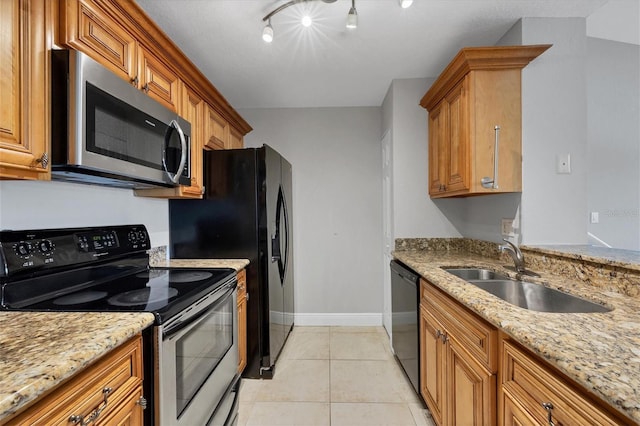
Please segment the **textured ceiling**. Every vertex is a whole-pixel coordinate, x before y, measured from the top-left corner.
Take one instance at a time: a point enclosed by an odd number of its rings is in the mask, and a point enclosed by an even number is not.
[[[356,30],[345,29],[346,16],[351,4],[351,0],[338,0],[331,4],[315,1],[294,5],[273,17],[274,40],[270,45],[262,41],[263,17],[285,1],[249,0],[136,0],[142,7],[193,61],[235,108],[351,106],[380,106],[392,79],[437,76],[460,48],[466,46],[493,45],[521,17],[587,17],[604,4],[607,0],[416,0],[410,9],[400,9],[398,0],[355,0],[360,22]],[[315,20],[311,28],[302,27],[299,22],[303,13],[307,13]]]

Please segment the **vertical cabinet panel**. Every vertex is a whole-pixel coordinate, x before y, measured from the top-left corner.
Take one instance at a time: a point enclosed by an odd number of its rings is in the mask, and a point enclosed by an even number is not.
[[[236,149],[243,148],[243,135],[234,128],[230,126],[229,139],[229,148],[232,149]]]
[[[445,135],[444,144],[447,148],[444,154],[446,169],[446,191],[455,191],[468,190],[470,185],[469,176],[469,157],[470,153],[469,138],[469,112],[468,103],[466,99],[467,88],[466,79],[465,79],[455,87],[446,98],[445,102],[448,104],[448,139]]]
[[[46,179],[49,175],[48,161],[49,131],[48,107],[49,99],[48,89],[47,26],[47,7],[51,6],[44,0],[1,0],[0,6],[0,177],[5,178],[36,179]]]
[[[447,155],[446,135],[447,127],[448,103],[442,102],[432,110],[429,115],[429,141],[435,141],[429,144],[429,148],[428,152],[429,158],[429,193],[433,194],[444,190],[446,182],[446,163],[445,159]]]

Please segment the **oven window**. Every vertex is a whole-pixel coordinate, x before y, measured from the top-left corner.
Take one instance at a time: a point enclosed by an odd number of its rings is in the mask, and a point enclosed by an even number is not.
[[[233,344],[233,299],[230,295],[219,307],[207,314],[204,319],[194,326],[176,342],[176,399],[178,416],[182,413],[198,390],[211,374]]]

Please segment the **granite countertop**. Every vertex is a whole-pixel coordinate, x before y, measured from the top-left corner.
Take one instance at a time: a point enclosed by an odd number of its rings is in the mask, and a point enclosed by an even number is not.
[[[593,394],[602,399],[636,423],[640,423],[640,299],[614,292],[591,287],[540,271],[541,278],[526,278],[527,281],[537,282],[599,303],[614,309],[607,313],[569,313],[559,314],[531,311],[514,306],[444,271],[441,267],[479,267],[493,269],[515,278],[515,273],[503,268],[504,262],[475,254],[413,250],[393,252],[394,257],[409,266],[423,277],[465,305],[480,316],[553,365]]]
[[[170,260],[162,259],[155,259],[149,264],[153,267],[191,268],[231,268],[240,271],[250,264],[249,260],[245,259],[168,259]]]
[[[149,313],[72,313],[0,312],[0,421],[14,413],[126,341],[153,323],[155,317]]]

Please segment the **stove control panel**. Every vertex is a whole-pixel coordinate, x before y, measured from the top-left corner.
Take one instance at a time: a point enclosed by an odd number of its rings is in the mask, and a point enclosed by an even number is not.
[[[69,267],[76,267],[147,250],[151,247],[148,233],[144,225],[128,225],[120,226],[15,231],[0,231],[0,278],[46,271],[56,268]]]

